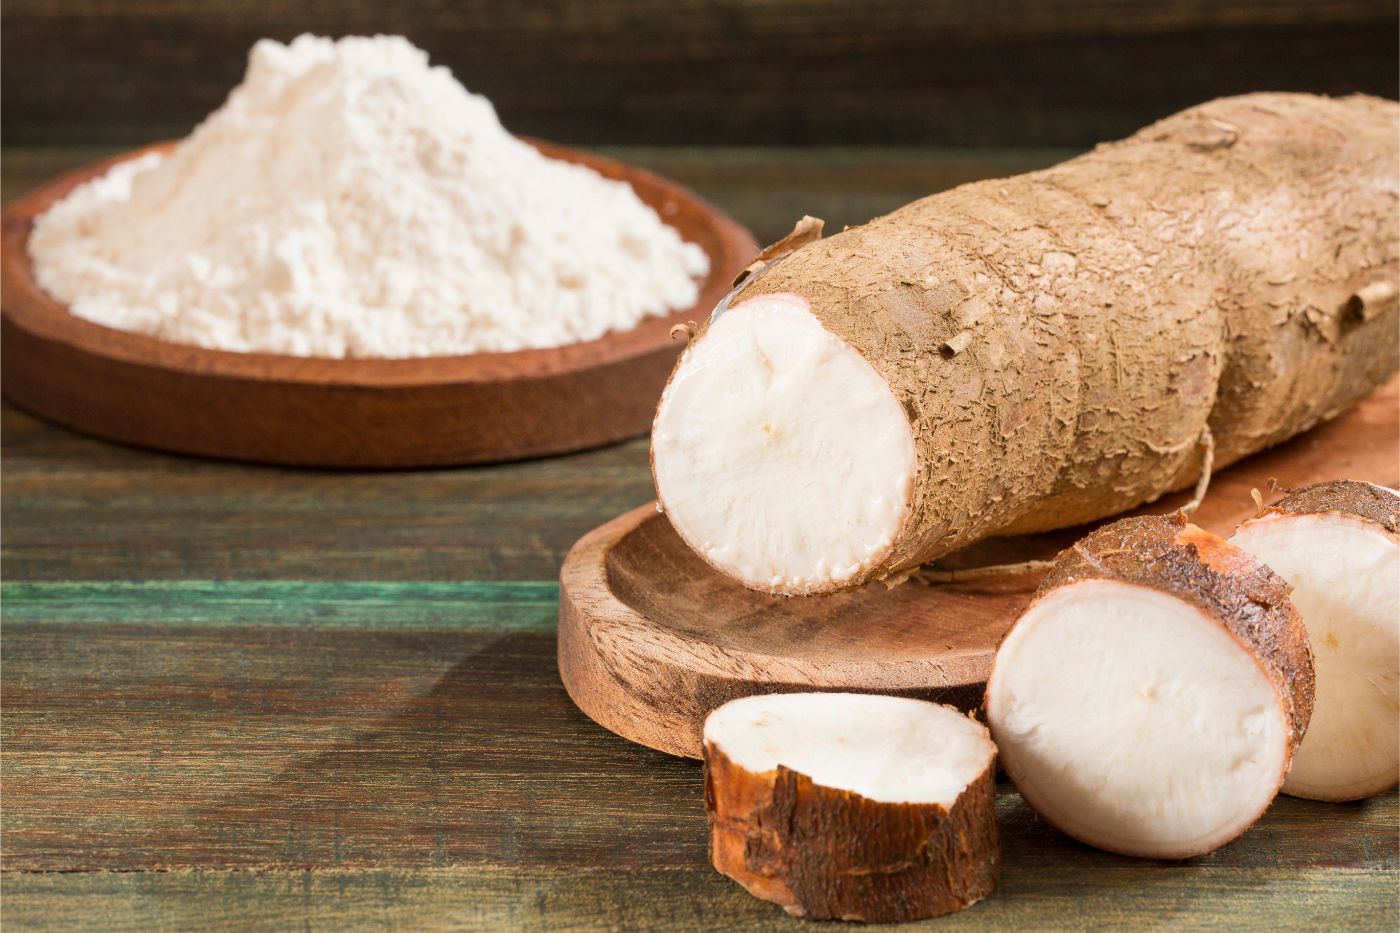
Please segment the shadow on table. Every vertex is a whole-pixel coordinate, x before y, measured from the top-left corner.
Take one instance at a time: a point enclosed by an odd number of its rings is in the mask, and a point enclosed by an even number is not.
[[[310,866],[381,864],[444,866],[455,864],[659,866],[704,863],[706,845],[700,765],[630,744],[595,725],[573,706],[557,677],[552,633],[529,632],[494,635],[456,663],[431,689],[390,714],[354,729],[331,749],[300,760],[254,791],[227,797],[199,811],[197,823],[213,831],[238,834],[241,847],[259,852],[267,864]]]
[[[668,869],[709,872],[699,763],[668,756],[625,741],[591,722],[572,705],[557,678],[552,633],[507,633],[483,641],[451,668],[428,692],[352,733],[329,750],[297,762],[256,790],[227,797],[196,814],[210,833],[231,834],[263,864],[285,867],[482,867],[523,869]],[[1281,797],[1245,836],[1213,854],[1181,863],[1147,861],[1103,853],[1069,839],[1046,824],[1003,781],[998,804],[1004,855],[1003,882],[996,900],[1027,897],[1063,905],[1067,917],[1100,897],[1122,897],[1125,914],[1150,902],[1160,911],[1165,889],[1179,891],[1183,911],[1193,912],[1192,893],[1209,884],[1227,883],[1240,894],[1264,896],[1270,885],[1321,867],[1364,867],[1375,863],[1373,822],[1390,820],[1395,796],[1341,807]]]

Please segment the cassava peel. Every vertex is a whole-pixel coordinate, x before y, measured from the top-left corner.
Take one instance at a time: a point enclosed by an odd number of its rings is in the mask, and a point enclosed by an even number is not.
[[[1192,484],[1201,468],[1200,437],[1213,435],[1217,468],[1302,431],[1362,400],[1396,370],[1400,233],[1395,220],[1400,190],[1400,104],[1375,98],[1258,94],[1213,101],[1172,116],[1126,139],[1041,172],[962,186],[791,252],[744,284],[727,309],[701,329],[683,356],[660,403],[653,435],[653,467],[660,500],[680,535],[715,567],[752,587],[782,594],[820,593],[898,574],[988,536],[1052,529],[1106,517]]]
[[[779,904],[794,915],[812,918],[899,922],[940,915],[964,908],[993,892],[1001,864],[995,813],[995,750],[984,727],[952,708],[906,698],[849,694],[780,694],[742,698],[719,708],[706,721],[704,746],[706,803],[710,815],[712,863],[756,896]]]

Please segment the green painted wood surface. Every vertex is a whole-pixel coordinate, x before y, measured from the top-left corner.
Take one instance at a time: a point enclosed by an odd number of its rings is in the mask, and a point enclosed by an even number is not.
[[[420,582],[208,581],[92,581],[0,583],[0,620],[10,624],[29,621],[235,626],[244,625],[311,628],[342,627],[508,631],[552,631],[556,622],[559,587],[554,581],[468,581],[453,583]]]
[[[0,919],[7,929],[619,929],[756,930],[799,925],[708,869],[699,767],[619,740],[578,713],[559,684],[553,658],[557,565],[577,534],[652,497],[644,440],[551,461],[474,469],[372,474],[300,472],[190,460],[102,444],[52,427],[6,406],[1,410],[0,779]],[[1392,930],[1400,925],[1400,797],[1338,807],[1282,797],[1244,838],[1216,853],[1181,865],[1135,861],[1084,848],[1046,827],[1006,784],[998,793],[1007,865],[999,894],[939,927],[1033,929],[1140,926]],[[788,173],[789,151],[635,151],[720,194],[731,208],[774,225],[812,192],[855,222],[911,188],[1048,158],[1047,153],[920,160],[895,151],[805,153]],[[9,151],[3,163],[5,198],[91,152]]]

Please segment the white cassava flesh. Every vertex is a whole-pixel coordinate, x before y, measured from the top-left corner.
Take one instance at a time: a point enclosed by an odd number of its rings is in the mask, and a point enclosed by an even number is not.
[[[1274,797],[1285,762],[1287,725],[1272,686],[1251,656],[1221,626],[1178,598],[1128,583],[1094,580],[1060,589],[1025,615],[998,655],[998,676],[987,697],[999,740],[1013,749],[1020,793],[1039,811],[1055,814],[1054,821],[1069,834],[1103,848],[1168,856],[1212,848],[1217,840],[1237,836]]]
[[[1400,677],[1400,539],[1393,530],[1400,494],[1367,484],[1337,483],[1300,491],[1239,528],[1230,541],[1260,558],[1293,586],[1292,598],[1306,624],[1316,660],[1316,698],[1313,716],[1282,789],[1285,793],[1312,799],[1336,801],[1361,799],[1394,787],[1400,779],[1400,703],[1397,688]],[[1389,502],[1391,525],[1344,510],[1346,495]],[[1329,490],[1337,501],[1321,503],[1316,496]]]
[[[722,750],[732,763],[752,772],[768,772],[782,766],[808,776],[815,784],[856,793],[877,802],[953,805],[962,791],[985,770],[995,753],[986,728],[955,709],[925,701],[878,695],[831,693],[797,693],[753,696],[725,704],[706,718],[704,740]]]
[[[995,887],[1000,860],[995,821],[994,747],[984,727],[954,709],[918,700],[874,695],[811,693],[763,695],[732,701],[712,713],[705,723],[706,799],[711,821],[711,857],[715,867],[761,898],[774,901],[798,916],[896,922],[949,913],[982,899]]]
[[[653,429],[653,462],[658,486],[671,491],[664,500],[668,517],[683,539],[723,571],[756,588],[797,594],[852,578],[886,556],[906,511],[915,465],[914,442],[908,420],[889,387],[862,356],[811,316],[806,300],[794,295],[767,295],[726,311],[709,327],[705,341],[692,348],[666,390]]]
[[[1066,552],[998,650],[987,687],[986,713],[1005,768],[1025,800],[1051,824],[1086,843],[1125,854],[1161,858],[1184,858],[1208,852],[1236,838],[1258,818],[1277,793],[1306,720],[1312,670],[1302,625],[1287,598],[1287,586],[1254,559],[1199,529],[1158,517],[1126,520],[1099,530]]]

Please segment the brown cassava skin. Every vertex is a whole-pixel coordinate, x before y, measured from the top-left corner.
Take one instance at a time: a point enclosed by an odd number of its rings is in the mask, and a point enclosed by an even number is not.
[[[1335,513],[1376,524],[1393,536],[1400,535],[1400,496],[1393,491],[1370,483],[1342,480],[1315,484],[1289,493],[1285,498],[1263,509],[1260,517],[1281,513],[1305,515]]]
[[[1214,101],[1165,119],[1131,137],[1041,172],[961,186],[798,250],[760,274],[735,295],[733,306],[766,292],[800,294],[824,326],[859,351],[886,380],[910,419],[918,459],[909,508],[891,549],[865,573],[828,590],[894,575],[988,536],[1046,530],[1110,516],[1191,484],[1200,472],[1202,431],[1209,425],[1218,467],[1288,438],[1357,403],[1396,370],[1398,314],[1394,288],[1400,277],[1400,104],[1375,98],[1255,94]]]
[[[1177,516],[1146,516],[1122,519],[1098,529],[1061,553],[1033,597],[1032,605],[1057,589],[1090,580],[1109,580],[1141,586],[1180,598],[1223,627],[1252,655],[1278,694],[1288,729],[1287,749],[1277,785],[1281,786],[1311,717],[1315,687],[1313,657],[1304,622],[1291,601],[1289,584],[1247,552]],[[1180,859],[1203,854],[1231,841],[1220,839],[1200,851],[1180,853]],[[1149,854],[1125,848],[1114,850],[1129,855]],[[1019,777],[1004,759],[1014,784]],[[1040,815],[1061,830],[1052,815]],[[995,741],[997,724],[991,724]]]
[[[804,775],[781,766],[772,772],[753,773],[735,764],[712,742],[704,747],[706,803],[711,825],[711,860],[716,869],[743,885],[754,896],[777,903],[797,917],[900,923],[954,912],[981,900],[995,889],[1001,868],[995,811],[994,760],[948,809],[936,804],[898,804],[873,801],[858,794],[817,785]]]

